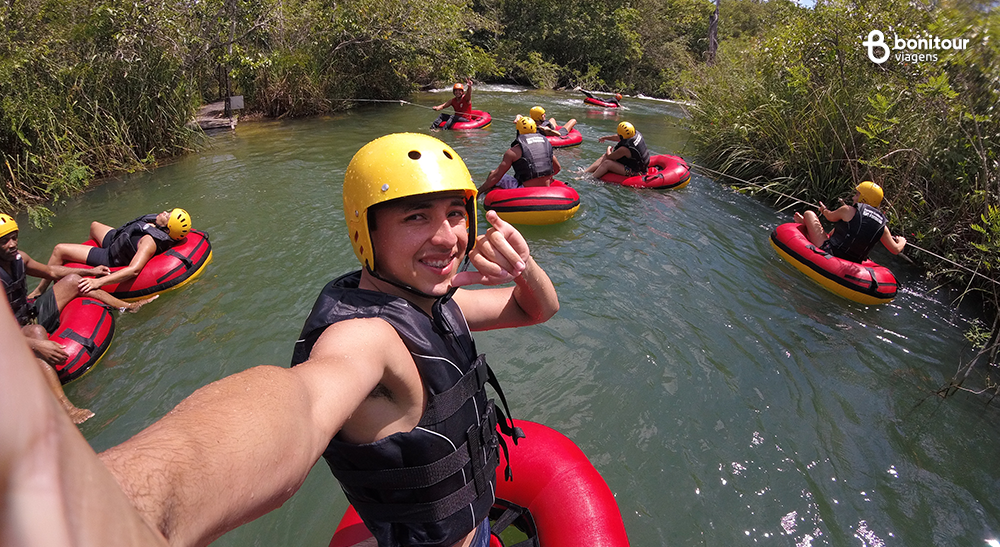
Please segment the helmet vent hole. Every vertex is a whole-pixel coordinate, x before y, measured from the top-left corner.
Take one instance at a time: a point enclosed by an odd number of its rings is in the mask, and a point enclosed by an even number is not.
[[[422,154],[418,151],[414,150],[408,153],[408,157],[413,160],[417,160],[420,159],[421,155]]]
[[[453,159],[453,156],[446,150],[443,151],[444,156],[448,158],[449,159]]]
[[[354,241],[357,242],[359,238],[359,232],[357,231],[355,231],[354,236]]]

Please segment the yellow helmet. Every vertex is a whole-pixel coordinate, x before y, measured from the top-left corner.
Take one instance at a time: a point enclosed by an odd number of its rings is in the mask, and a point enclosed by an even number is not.
[[[535,106],[530,109],[530,114],[531,118],[537,122],[545,121],[545,110],[540,106]]]
[[[344,177],[343,196],[344,212],[352,248],[363,266],[374,272],[375,260],[369,227],[369,211],[372,206],[405,197],[449,191],[461,191],[465,193],[468,216],[469,240],[466,254],[473,249],[476,236],[476,202],[477,188],[464,162],[450,146],[431,136],[412,133],[398,133],[384,136],[369,142],[356,153],[349,164]]]
[[[190,215],[183,209],[179,208],[175,208],[170,211],[167,226],[169,236],[175,240],[179,240],[183,238],[190,232],[192,223]]]
[[[857,186],[856,190],[860,195],[859,202],[868,204],[875,207],[879,207],[884,197],[884,192],[880,186],[871,181],[864,181]]]
[[[532,134],[537,132],[537,127],[535,121],[531,118],[521,116],[516,122],[516,127],[519,134]]]
[[[620,122],[617,128],[617,133],[620,137],[624,139],[628,139],[634,137],[636,133],[636,131],[634,127],[631,123],[623,121],[624,122]]]
[[[18,230],[18,226],[16,222],[10,215],[4,214],[0,214],[0,237],[3,237],[13,232]]]

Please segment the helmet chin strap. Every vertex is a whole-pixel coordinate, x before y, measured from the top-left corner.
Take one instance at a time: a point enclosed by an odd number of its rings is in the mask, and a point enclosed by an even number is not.
[[[457,287],[451,287],[444,295],[440,296],[431,295],[400,282],[392,280],[377,273],[366,264],[365,268],[368,274],[379,280],[387,283],[418,297],[434,300],[436,306],[442,305],[450,300],[457,290]],[[470,260],[467,253],[459,268],[459,272],[465,272],[469,266]]]

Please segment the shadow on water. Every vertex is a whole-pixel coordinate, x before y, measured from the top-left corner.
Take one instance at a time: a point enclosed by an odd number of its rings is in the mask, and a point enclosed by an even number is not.
[[[633,545],[975,545],[993,537],[1000,526],[997,487],[1000,470],[992,461],[1000,446],[996,412],[972,398],[927,399],[954,371],[958,357],[969,353],[962,335],[968,315],[954,311],[914,273],[879,249],[873,257],[893,267],[905,288],[891,305],[864,306],[830,295],[777,256],[767,241],[771,230],[789,218],[700,175],[678,191],[633,190],[582,178],[579,171],[605,150],[595,137],[612,134],[621,119],[633,122],[656,152],[686,153],[677,104],[626,98],[627,111],[602,111],[583,106],[580,94],[477,88],[474,107],[492,112],[495,122],[483,131],[433,133],[459,151],[480,185],[514,137],[511,119],[538,103],[559,120],[575,117],[586,141],[579,147],[558,151],[566,180],[580,192],[582,207],[574,219],[557,226],[523,228],[535,257],[557,285],[562,311],[544,325],[477,334],[477,341],[504,382],[515,416],[545,423],[574,438],[615,491]],[[52,230],[23,229],[21,245],[35,259],[45,260],[55,242],[83,240],[91,220],[120,224],[142,213],[183,205],[212,240],[216,259],[199,281],[166,295],[136,315],[120,316],[114,346],[94,371],[68,387],[70,397],[98,414],[81,429],[98,451],[120,442],[168,411],[191,391],[216,379],[258,364],[287,365],[295,339],[319,289],[332,277],[358,267],[345,236],[340,187],[349,157],[368,140],[392,131],[424,132],[437,113],[410,105],[385,104],[319,119],[241,124],[235,133],[214,138],[205,150],[153,171],[108,182],[60,207]],[[322,463],[285,507],[218,540],[217,545],[326,545],[347,503]],[[411,101],[428,107],[443,102],[448,92],[419,94]]]

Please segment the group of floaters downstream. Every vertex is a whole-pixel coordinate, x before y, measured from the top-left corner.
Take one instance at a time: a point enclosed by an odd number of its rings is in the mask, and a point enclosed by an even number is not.
[[[495,210],[505,221],[517,224],[542,225],[561,223],[573,217],[581,206],[577,191],[563,181],[550,177],[546,183],[541,185],[526,184],[493,186],[485,193],[484,206],[486,210]],[[614,149],[623,146],[635,149],[640,145],[645,156],[640,168],[617,171],[604,170],[597,178],[605,182],[635,188],[660,189],[680,189],[690,182],[690,168],[682,157],[664,154],[647,155],[642,137],[631,125],[625,122],[631,133],[628,137],[620,134],[619,144]],[[432,108],[437,111],[450,107],[455,108],[455,115],[441,114],[431,125],[431,129],[470,130],[488,127],[493,119],[488,112],[471,109],[472,82],[467,79],[465,84],[457,83],[452,87],[453,98]],[[564,125],[557,124],[554,119],[546,120],[544,108],[535,105],[531,110],[529,119],[534,123],[529,132],[543,134],[552,148],[563,148],[581,145],[583,138],[573,118]],[[586,91],[582,91],[585,95],[585,104],[607,108],[621,108],[621,94],[616,94],[613,98],[601,99]],[[523,117],[519,115],[515,119],[515,124]],[[519,134],[527,133],[519,128]]]
[[[867,258],[870,247],[861,255],[847,259],[837,256],[828,245],[818,246],[811,241],[806,222],[798,221],[778,226],[771,236],[771,242],[778,254],[823,287],[838,295],[863,304],[884,304],[892,300],[898,292],[898,284],[892,272]],[[537,186],[519,185],[512,187],[492,186],[484,197],[484,209],[494,210],[506,221],[517,224],[542,225],[561,223],[573,217],[580,207],[579,193],[564,182],[550,177],[549,184]],[[605,182],[635,188],[664,189],[681,189],[690,182],[690,166],[682,157],[665,154],[649,155],[642,170],[625,170],[624,174],[608,171],[601,172],[598,178]],[[443,114],[431,126],[436,129],[477,129],[489,126],[492,120],[490,113],[471,109],[471,81],[467,80],[465,85],[458,83],[453,88],[454,98],[433,108],[438,111],[451,105],[456,110],[455,116]],[[583,139],[573,119],[564,126],[545,119],[545,110],[537,106],[531,109],[530,118],[537,126],[530,131],[544,134],[553,149],[579,145]],[[621,93],[605,99],[581,89],[585,96],[582,102],[591,106],[616,109],[621,108]],[[619,144],[636,138],[637,133],[627,121],[619,126]],[[857,188],[877,187],[877,201],[881,203],[881,188],[867,180]],[[885,228],[884,217],[881,227],[870,226],[875,232]],[[873,189],[869,201],[876,201]],[[522,118],[519,114],[514,123]]]
[[[135,277],[121,282],[101,285],[101,289],[119,299],[130,302],[146,299],[184,286],[200,275],[212,260],[212,249],[208,235],[204,232],[188,228],[169,248],[152,256]],[[49,339],[62,345],[68,356],[64,363],[54,367],[62,384],[66,384],[82,376],[93,368],[107,353],[115,334],[115,316],[109,306],[93,298],[83,296],[72,299],[60,313],[59,328],[50,335]],[[190,216],[183,209],[175,208],[170,213],[187,218],[189,223]],[[87,269],[91,266],[78,263],[66,263],[68,267]],[[89,239],[83,245],[100,248],[100,243]],[[110,267],[110,275],[123,269],[127,266]]]

